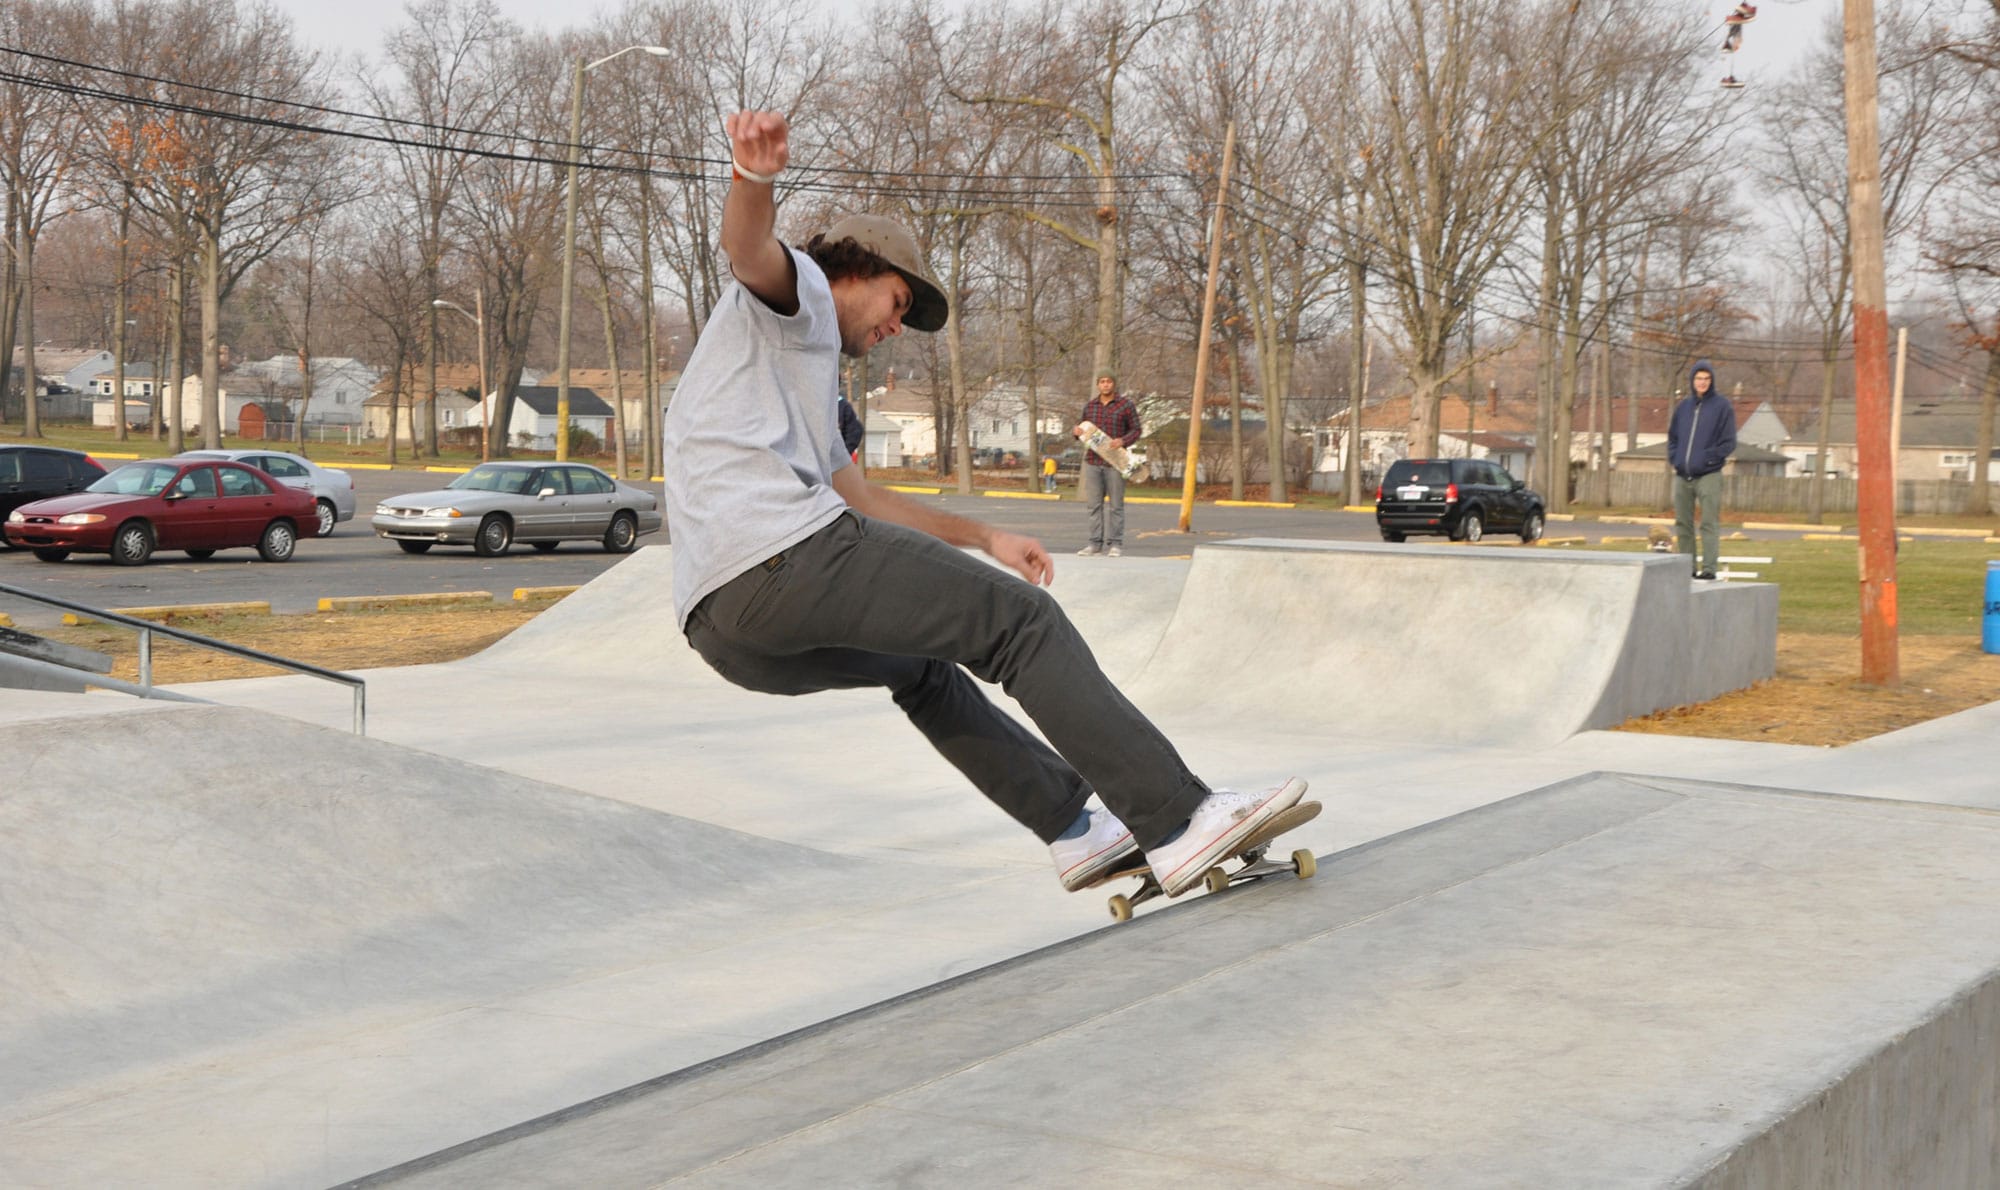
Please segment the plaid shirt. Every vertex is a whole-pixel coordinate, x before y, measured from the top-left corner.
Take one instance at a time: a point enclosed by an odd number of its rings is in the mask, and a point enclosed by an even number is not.
[[[1129,447],[1139,439],[1141,430],[1139,415],[1133,402],[1116,392],[1108,404],[1095,397],[1087,403],[1080,420],[1094,423],[1119,445]],[[1102,466],[1110,465],[1094,451],[1087,451],[1086,462]]]

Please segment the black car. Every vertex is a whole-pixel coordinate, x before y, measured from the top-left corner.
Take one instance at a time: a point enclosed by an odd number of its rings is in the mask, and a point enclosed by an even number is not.
[[[0,444],[0,522],[18,507],[36,500],[78,492],[106,474],[105,468],[85,453],[60,448],[14,444]],[[0,548],[14,548],[1,537]]]
[[[1517,533],[1523,542],[1532,542],[1544,535],[1545,501],[1497,464],[1483,459],[1405,459],[1392,463],[1376,493],[1376,519],[1383,539],[1399,543],[1412,534],[1446,535],[1453,540],[1478,542],[1489,529]]]

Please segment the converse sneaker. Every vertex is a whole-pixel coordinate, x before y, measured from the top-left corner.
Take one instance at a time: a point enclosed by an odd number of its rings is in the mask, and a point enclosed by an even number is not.
[[[1049,846],[1062,886],[1069,891],[1076,891],[1086,886],[1139,849],[1131,831],[1106,809],[1094,806],[1086,809],[1068,831]]]
[[[1146,854],[1155,878],[1170,898],[1200,883],[1205,872],[1271,818],[1300,801],[1307,789],[1306,781],[1295,777],[1275,788],[1258,793],[1214,791],[1198,805],[1186,826]]]
[[[1087,545],[1077,551],[1078,556],[1096,556],[1102,552],[1099,547],[1094,545]]]
[[[1110,545],[1105,551],[1107,556],[1112,557],[1118,557],[1122,556],[1122,548],[1118,545]]]

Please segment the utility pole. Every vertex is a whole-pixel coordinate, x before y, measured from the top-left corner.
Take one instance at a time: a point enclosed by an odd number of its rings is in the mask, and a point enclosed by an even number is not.
[[[1191,514],[1196,486],[1197,464],[1204,389],[1207,382],[1212,332],[1221,254],[1224,212],[1229,179],[1233,168],[1234,126],[1233,121],[1227,126],[1216,201],[1210,232],[1210,250],[1191,407],[1183,496],[1178,524],[1179,532],[1191,532]],[[1281,459],[1271,464],[1275,467],[1282,467]]]
[[[570,352],[578,179],[583,95],[587,63],[579,56],[574,65],[565,212],[558,336],[558,391],[555,432],[555,460],[566,461],[569,456],[570,384]]]
[[[1861,631],[1861,678],[1865,684],[1888,687],[1899,685],[1894,503],[1890,441],[1890,388],[1877,86],[1878,71],[1873,0],[1844,0],[1845,94],[1849,188],[1848,219],[1853,255],[1853,296]]]

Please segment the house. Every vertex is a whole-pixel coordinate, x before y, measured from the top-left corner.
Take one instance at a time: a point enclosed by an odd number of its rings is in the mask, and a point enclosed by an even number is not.
[[[128,363],[124,406],[127,425],[135,427],[150,427],[152,398],[155,385],[151,365]],[[202,411],[202,377],[190,374],[182,379],[180,421],[184,433],[200,430]],[[113,426],[114,409],[117,403],[109,393],[115,378],[113,373],[104,373],[101,378],[93,377],[91,385],[94,394],[90,398],[92,424],[101,427]],[[218,388],[225,433],[237,434],[243,409],[258,402],[255,396],[233,395],[228,388]],[[172,387],[162,383],[160,399],[163,420],[168,417]]]
[[[420,362],[404,366],[400,389],[387,374],[378,377],[362,406],[361,434],[367,440],[387,437],[392,400],[396,406],[398,440],[412,441],[411,428],[413,419],[421,424],[426,393],[424,368]],[[475,363],[438,363],[436,374],[439,393],[437,415],[440,434],[484,422],[474,415],[481,404],[468,394],[479,392],[480,370]],[[534,373],[524,370],[522,383],[530,383]]]
[[[1485,400],[1468,401],[1460,395],[1447,393],[1438,401],[1439,455],[1490,458],[1497,448],[1511,457],[1531,458],[1535,439],[1535,409],[1531,400],[1504,401],[1493,391]],[[1358,448],[1363,476],[1373,481],[1394,461],[1410,456],[1409,433],[1413,395],[1403,395],[1363,404]],[[1336,490],[1345,471],[1349,412],[1345,404],[1334,411],[1324,423],[1313,427],[1316,457],[1312,484],[1316,490]],[[1514,465],[1502,462],[1512,472]]]
[[[905,465],[902,449],[903,424],[891,419],[871,412],[864,432],[863,463],[865,467],[886,468],[899,468]]]
[[[619,423],[623,426],[628,443],[636,442],[644,427],[644,401],[645,377],[643,369],[621,369],[615,374],[609,369],[587,368],[572,368],[569,375],[572,391],[579,387],[590,389],[609,405],[617,398]],[[657,393],[658,407],[663,414],[679,375],[662,369]]]
[[[99,349],[38,346],[35,351],[35,365],[39,391],[47,395],[40,406],[43,417],[81,419],[89,414],[89,395],[95,374],[112,366],[114,357],[110,351]],[[12,362],[12,372],[17,373],[26,366],[26,348],[16,347]]]
[[[1742,441],[1740,437],[1737,447],[1723,468],[1723,475],[1740,475],[1781,477],[1787,475],[1794,460],[1785,453]],[[1614,457],[1614,471],[1644,474],[1665,474],[1669,467],[1666,442],[1660,442],[1629,451],[1619,452]]]
[[[935,458],[938,446],[931,386],[925,382],[899,382],[892,370],[882,386],[869,391],[866,418],[871,434],[879,418],[900,428],[900,454],[907,459]],[[1025,459],[1029,453],[1030,435],[1026,386],[1007,383],[991,383],[976,389],[966,424],[972,450],[1009,452]],[[1065,436],[1083,402],[1066,390],[1042,387],[1037,394],[1040,433],[1045,437]]]
[[[518,387],[507,429],[508,442],[527,449],[550,450],[555,448],[559,397],[557,386]],[[570,422],[580,430],[596,436],[600,442],[609,443],[612,407],[591,389],[573,384],[569,388]],[[481,425],[482,410],[475,406],[467,413],[467,424]]]
[[[1898,480],[1970,480],[1982,408],[1978,399],[1922,398],[1904,402],[1896,460]],[[1833,403],[1827,465],[1829,475],[1837,477],[1853,476],[1856,463],[1854,400],[1844,398]],[[1800,470],[1809,476],[1817,468],[1818,418],[1813,419],[1789,445],[1786,453],[1800,462]],[[1995,472],[1989,463],[1989,477]],[[1992,457],[2000,459],[2000,449]]]
[[[308,426],[362,427],[365,405],[380,378],[379,371],[351,357],[313,357],[313,394],[304,415]],[[265,360],[242,364],[231,373],[232,385],[247,394],[253,393],[266,404],[282,403],[295,409],[303,380],[296,355],[278,355]]]

